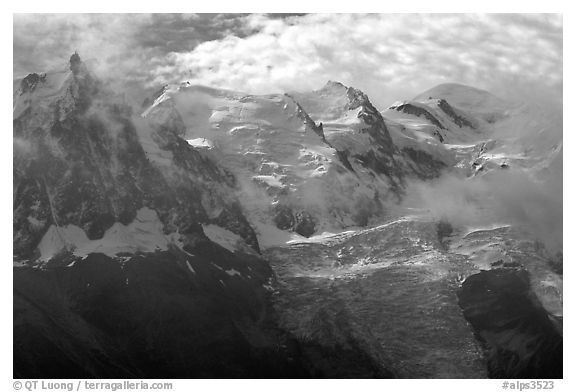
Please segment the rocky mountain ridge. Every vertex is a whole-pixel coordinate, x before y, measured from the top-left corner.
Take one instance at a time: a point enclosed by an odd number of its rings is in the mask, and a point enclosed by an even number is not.
[[[218,226],[258,253],[258,237],[269,228],[280,237],[282,230],[306,237],[319,233],[373,224],[390,215],[389,206],[401,200],[407,182],[413,179],[433,179],[454,165],[458,152],[441,145],[465,140],[480,141],[486,122],[450,105],[443,97],[394,105],[382,116],[363,92],[336,82],[328,82],[322,89],[308,93],[291,93],[284,95],[259,96],[184,84],[163,87],[140,116],[117,94],[92,74],[78,56],[73,55],[69,71],[51,74],[32,74],[23,79],[15,93],[14,114],[15,158],[15,228],[17,248],[28,249],[27,257],[50,227],[73,225],[84,231],[89,240],[100,238],[115,223],[126,225],[133,221],[139,209],[150,208],[156,212],[166,234],[179,238],[188,231],[203,234],[197,223]],[[41,205],[32,211],[31,202],[19,201],[24,194],[35,194]],[[35,165],[55,167],[49,174],[33,173]],[[469,166],[476,172],[480,163]],[[79,166],[94,168],[83,172]],[[160,195],[168,187],[174,191]]]

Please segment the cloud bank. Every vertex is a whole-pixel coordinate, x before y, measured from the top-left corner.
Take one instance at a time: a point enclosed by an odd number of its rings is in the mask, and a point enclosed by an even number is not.
[[[241,20],[247,15],[225,14],[25,14],[15,14],[13,18],[13,28],[14,38],[13,45],[14,57],[13,70],[15,78],[24,76],[28,73],[66,68],[69,57],[74,51],[78,51],[84,60],[88,60],[99,77],[115,80],[134,85],[139,84],[157,88],[154,75],[166,65],[166,54],[191,51],[200,43],[221,38],[228,35],[243,36],[250,32],[245,30],[248,25]],[[182,79],[177,74],[172,79]]]
[[[563,250],[563,212],[561,171],[559,176],[554,175],[545,181],[537,181],[523,170],[512,170],[492,172],[485,176],[471,180],[457,177],[452,174],[447,174],[433,182],[412,182],[405,192],[407,196],[403,202],[403,206],[425,208],[437,219],[449,222],[456,227],[480,227],[498,222],[512,225],[520,229],[533,239],[543,242],[552,257]]]
[[[381,106],[386,105],[397,98],[408,98],[434,85],[445,82],[458,82],[502,93],[502,86],[531,81],[547,87],[558,87],[562,81],[562,19],[555,16],[541,15],[532,16],[514,15],[457,15],[331,14],[327,15],[315,15],[277,20],[258,15],[247,18],[247,24],[259,32],[243,38],[229,36],[199,45],[191,51],[169,53],[169,64],[158,72],[159,79],[168,79],[175,73],[182,74],[196,82],[236,89],[246,89],[258,92],[296,90],[307,90],[320,87],[328,78],[361,88]]]
[[[329,78],[364,90],[381,109],[397,99],[407,99],[439,83],[458,82],[489,90],[504,96],[519,85],[532,84],[539,90],[549,90],[560,96],[562,81],[562,16],[538,14],[528,15],[506,14],[477,15],[473,14],[367,14],[255,15],[215,14],[186,15],[182,14],[110,14],[42,15],[14,15],[14,76],[63,65],[74,50],[78,50],[84,58],[97,58],[100,69],[109,75],[153,86],[186,80],[195,83],[256,93],[279,92],[320,88]]]

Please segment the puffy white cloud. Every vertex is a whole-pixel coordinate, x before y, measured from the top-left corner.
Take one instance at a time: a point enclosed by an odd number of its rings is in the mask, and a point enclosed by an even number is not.
[[[250,32],[249,28],[243,20],[247,15],[221,14],[23,14],[14,14],[13,20],[14,76],[19,77],[31,72],[45,71],[64,68],[71,54],[77,49],[83,59],[91,60],[96,71],[103,77],[114,78],[137,83],[151,82],[151,76],[165,65],[167,53],[189,51],[202,42],[219,38],[232,34],[242,36]]]
[[[259,32],[240,38],[232,35],[202,43],[190,51],[169,53],[165,66],[155,71],[157,81],[171,81],[179,77],[197,83],[257,93],[277,91],[304,90],[319,88],[330,78],[365,90],[381,108],[397,98],[408,98],[441,82],[458,82],[488,89],[506,95],[508,85],[532,83],[559,91],[562,83],[562,18],[555,15],[477,14],[367,14],[313,14],[304,16],[280,19],[273,19],[263,15],[252,15],[246,19],[247,26]]]
[[[188,80],[192,82],[255,93],[317,89],[330,79],[360,88],[381,108],[397,99],[409,98],[441,82],[461,82],[505,95],[530,85],[532,91],[550,90],[558,96],[562,86],[562,17],[557,15],[475,14],[314,14],[301,16],[210,14],[193,15],[177,14],[27,14],[15,14],[14,19],[14,75],[19,76],[31,72],[64,67],[71,53],[77,49],[83,58],[98,58],[97,70],[102,76],[152,87],[162,83]]]

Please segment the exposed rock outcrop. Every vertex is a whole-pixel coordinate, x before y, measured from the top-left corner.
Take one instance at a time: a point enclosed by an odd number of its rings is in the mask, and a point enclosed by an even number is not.
[[[547,313],[531,290],[529,274],[524,270],[513,268],[500,268],[472,275],[464,281],[458,295],[460,305],[466,318],[471,324],[480,340],[484,345],[488,362],[489,375],[493,378],[563,378],[562,360],[563,338],[556,325],[560,322]]]

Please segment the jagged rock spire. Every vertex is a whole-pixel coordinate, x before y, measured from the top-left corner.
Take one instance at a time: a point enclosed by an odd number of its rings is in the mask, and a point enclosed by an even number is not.
[[[77,74],[80,69],[80,64],[81,66],[82,60],[76,50],[73,55],[70,58],[70,68],[73,73],[73,74]]]

